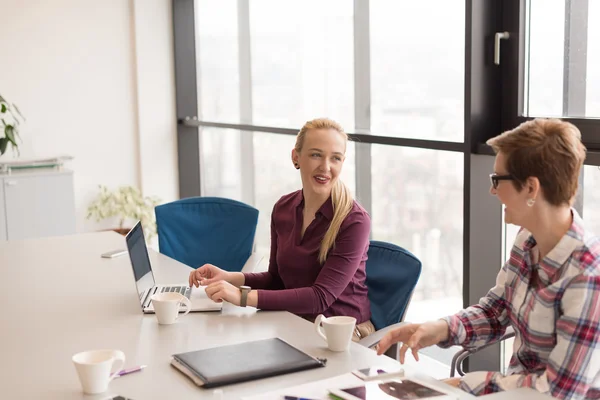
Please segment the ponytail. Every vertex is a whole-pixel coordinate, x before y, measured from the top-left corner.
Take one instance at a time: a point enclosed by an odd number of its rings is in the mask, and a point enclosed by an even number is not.
[[[332,200],[334,213],[332,221],[321,243],[318,259],[321,265],[325,263],[329,250],[333,248],[342,223],[350,212],[353,206],[353,199],[349,189],[339,178],[332,188]]]

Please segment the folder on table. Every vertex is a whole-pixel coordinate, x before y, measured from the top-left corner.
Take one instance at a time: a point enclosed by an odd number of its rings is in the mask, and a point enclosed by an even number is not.
[[[278,338],[272,338],[263,340],[247,342],[183,353],[173,355],[171,364],[191,379],[198,386],[208,388],[237,383],[300,371],[325,366],[325,361],[312,357]]]

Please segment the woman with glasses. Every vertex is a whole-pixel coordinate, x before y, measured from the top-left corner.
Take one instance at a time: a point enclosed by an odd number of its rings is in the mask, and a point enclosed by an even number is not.
[[[392,343],[401,342],[400,359],[403,364],[406,351],[410,349],[417,360],[420,348],[437,344],[442,347],[453,345],[478,347],[498,340],[510,325],[516,334],[510,365],[506,375],[497,372],[477,371],[445,382],[477,395],[525,387],[562,399],[600,399],[600,239],[587,231],[577,211],[571,207],[577,191],[579,174],[585,157],[580,131],[572,124],[554,119],[534,119],[487,141],[494,150],[496,156],[490,191],[504,206],[504,221],[521,227],[511,251],[510,258],[497,275],[496,284],[479,303],[448,317],[432,322],[405,325],[386,335],[379,344],[378,353],[382,354]]]

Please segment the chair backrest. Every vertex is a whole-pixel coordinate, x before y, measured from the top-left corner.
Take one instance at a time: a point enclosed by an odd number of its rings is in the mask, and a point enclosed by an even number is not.
[[[252,253],[258,218],[258,210],[246,204],[230,199],[210,197],[194,197],[180,200],[155,207],[160,252],[193,268],[197,268],[206,263],[210,263],[228,271],[240,271],[248,258]]]
[[[377,330],[402,321],[421,272],[421,262],[416,256],[399,246],[389,243],[378,241],[370,241],[368,252],[368,259],[366,263],[366,284],[368,288],[368,295],[371,306],[371,321]]]

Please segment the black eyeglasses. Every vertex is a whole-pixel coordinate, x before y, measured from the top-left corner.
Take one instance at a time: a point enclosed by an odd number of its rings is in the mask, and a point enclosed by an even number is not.
[[[514,180],[514,177],[511,175],[498,175],[495,173],[493,173],[489,175],[491,183],[493,188],[496,189],[498,188],[499,181],[504,180]]]

